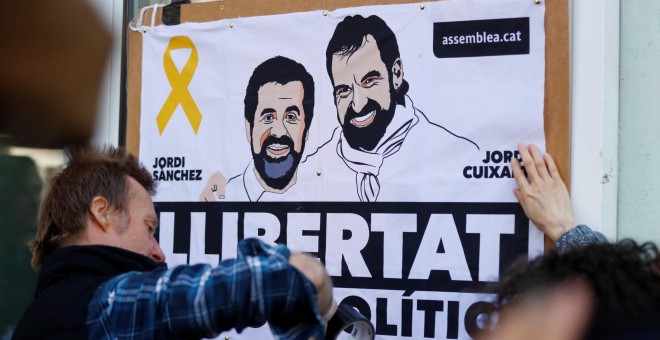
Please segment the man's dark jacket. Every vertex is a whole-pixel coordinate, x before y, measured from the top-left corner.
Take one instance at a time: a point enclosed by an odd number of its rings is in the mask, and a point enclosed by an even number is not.
[[[34,301],[29,306],[19,322],[13,334],[13,339],[87,339],[85,325],[88,305],[95,290],[104,282],[118,275],[133,271],[149,271],[165,265],[142,255],[118,248],[106,246],[69,246],[56,251],[46,258],[41,268]]]

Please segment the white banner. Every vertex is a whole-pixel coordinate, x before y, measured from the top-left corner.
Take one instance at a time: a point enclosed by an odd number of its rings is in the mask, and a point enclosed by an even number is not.
[[[544,150],[543,113],[545,56],[544,6],[528,0],[468,0],[341,9],[327,13],[320,11],[154,27],[143,34],[142,94],[140,158],[160,183],[156,200],[161,222],[159,238],[169,264],[212,262],[235,256],[237,240],[252,236],[314,254],[325,264],[335,284],[338,301],[355,307],[372,320],[379,339],[470,338],[479,327],[489,296],[488,287],[517,256],[534,256],[543,250],[542,234],[527,221],[512,192],[515,185],[510,166],[519,142],[534,143]],[[247,331],[237,337],[254,338],[256,333]]]

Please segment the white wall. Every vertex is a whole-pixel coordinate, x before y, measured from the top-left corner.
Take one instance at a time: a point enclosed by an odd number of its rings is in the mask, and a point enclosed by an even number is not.
[[[639,241],[651,240],[660,245],[660,53],[660,0],[621,0],[621,61],[619,135],[620,168],[618,208],[619,212],[618,225],[619,223],[618,238],[633,238]]]
[[[651,241],[660,244],[660,156],[660,53],[660,0],[572,0],[572,7],[572,148],[572,195],[577,220],[605,233],[610,240],[632,238],[638,241]]]
[[[611,240],[616,239],[617,231],[618,132],[619,66],[619,0],[572,0],[571,53],[571,177],[573,206],[577,221],[602,232]]]

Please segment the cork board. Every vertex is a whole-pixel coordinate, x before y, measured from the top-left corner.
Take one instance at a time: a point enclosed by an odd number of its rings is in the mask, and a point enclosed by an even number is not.
[[[570,118],[569,111],[570,99],[568,9],[568,0],[554,0],[546,2],[545,28],[546,32],[546,54],[544,120],[547,151],[552,154],[558,165],[560,174],[570,188]],[[280,14],[318,10],[331,10],[348,7],[372,5],[408,3],[414,3],[418,1],[400,0],[311,0],[303,2],[295,0],[255,0],[251,1],[231,0],[181,5],[181,22],[204,22],[232,18]],[[129,30],[128,37],[127,116],[126,146],[131,153],[138,154],[140,138],[140,122],[142,59],[142,33]],[[156,24],[162,24],[162,8],[157,8]],[[144,18],[151,18],[151,8],[145,14]]]

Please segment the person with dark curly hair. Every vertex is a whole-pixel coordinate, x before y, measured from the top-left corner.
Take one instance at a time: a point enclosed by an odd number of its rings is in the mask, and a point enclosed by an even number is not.
[[[484,338],[521,339],[583,339],[657,339],[660,334],[660,258],[656,245],[649,243],[638,244],[631,240],[624,240],[614,244],[598,243],[573,248],[563,252],[555,250],[528,263],[524,258],[513,264],[497,288],[498,295],[491,318],[499,317],[495,331]]]

